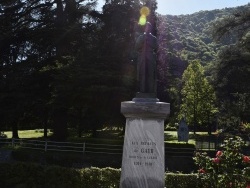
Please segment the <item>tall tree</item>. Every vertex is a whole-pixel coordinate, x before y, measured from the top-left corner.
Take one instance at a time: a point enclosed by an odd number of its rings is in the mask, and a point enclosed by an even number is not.
[[[250,53],[242,48],[233,46],[223,49],[219,54],[219,58],[216,65],[213,69],[213,83],[215,87],[219,103],[220,103],[220,124],[224,126],[229,126],[228,119],[231,119],[233,123],[229,125],[236,128],[241,125],[240,121],[249,121],[249,116],[247,115],[250,110],[250,105],[249,101],[250,99],[249,92],[250,88],[248,82],[250,78],[250,71],[249,73],[250,67]],[[244,95],[245,101],[245,107],[239,109],[239,103],[243,103],[239,100],[241,100]]]
[[[95,50],[90,64],[85,64],[85,67],[89,67],[92,72],[89,76],[89,81],[86,88],[89,98],[88,108],[86,114],[88,121],[92,124],[93,134],[97,128],[103,125],[105,121],[115,120],[120,121],[120,101],[127,100],[132,97],[134,90],[134,75],[135,71],[133,66],[129,59],[131,50],[133,47],[134,33],[133,29],[136,10],[139,11],[135,6],[139,6],[132,1],[107,1],[103,7],[103,11],[99,18],[98,23],[100,23],[100,29],[95,30],[97,34],[94,38],[98,39],[92,41],[92,46],[94,45]],[[96,117],[92,115],[96,113]]]
[[[90,44],[87,42],[89,37],[95,37],[89,35],[90,26],[92,21],[89,14],[93,9],[97,1],[73,0],[56,0],[55,17],[53,24],[54,27],[53,31],[55,35],[54,45],[55,49],[55,57],[54,66],[49,66],[48,69],[52,74],[53,80],[51,83],[52,96],[51,97],[50,103],[53,110],[52,117],[53,115],[54,135],[55,139],[59,140],[63,140],[67,138],[68,117],[68,113],[69,109],[73,106],[72,101],[75,96],[73,92],[73,86],[82,87],[74,82],[80,83],[73,75],[76,71],[78,76],[83,69],[79,69],[79,63],[90,63],[89,58],[83,56],[81,54],[87,55],[86,50],[88,48],[92,48],[92,46],[87,47],[85,46]],[[94,53],[94,50],[89,53]],[[84,49],[86,51],[79,51]],[[82,57],[82,59],[78,58]]]
[[[223,37],[227,37],[231,35],[231,36],[236,34],[238,35],[238,39],[242,38],[249,30],[250,28],[250,15],[249,6],[250,6],[248,3],[248,6],[246,6],[242,9],[239,11],[233,13],[225,16],[221,19],[216,19],[213,23],[211,29],[213,38],[217,40],[223,40]],[[233,32],[236,31],[238,32]]]
[[[181,119],[181,117],[185,117],[189,125],[193,125],[193,130],[196,134],[198,124],[199,125],[204,125],[204,123],[209,123],[210,119],[208,118],[216,112],[215,103],[215,93],[212,87],[208,82],[204,74],[204,70],[199,61],[195,60],[191,61],[187,68],[184,72],[182,77],[182,81],[183,85],[181,92],[182,96],[182,101],[179,115]]]
[[[250,78],[250,74],[249,70],[250,64],[250,50],[249,46],[250,42],[250,20],[250,16],[249,5],[244,7],[241,11],[234,12],[234,13],[226,16],[219,20],[215,20],[213,24],[212,31],[213,36],[217,41],[229,39],[236,38],[235,42],[229,45],[222,48],[218,54],[218,59],[213,70],[214,84],[216,88],[217,95],[220,102],[220,121],[223,126],[232,126],[233,129],[239,127],[242,121],[250,121],[248,114],[250,110],[250,103],[249,90],[250,90],[248,82]],[[229,123],[228,119],[235,123]]]
[[[0,63],[2,76],[0,84],[1,88],[1,106],[6,107],[0,110],[8,115],[5,116],[6,122],[15,120],[13,132],[14,137],[17,137],[17,126],[20,117],[26,114],[32,114],[35,116],[39,115],[46,125],[48,121],[49,108],[54,110],[54,116],[55,132],[58,133],[63,130],[62,138],[65,138],[67,126],[67,121],[60,122],[60,120],[67,116],[65,109],[69,108],[68,104],[70,91],[62,83],[65,79],[70,77],[69,71],[66,71],[79,51],[79,47],[84,39],[83,32],[85,29],[84,25],[91,20],[85,17],[94,6],[97,1],[88,2],[81,0],[52,0],[42,1],[38,0],[32,1],[13,0],[9,1],[3,0],[1,2],[0,22],[1,22],[0,28],[1,32],[0,37]],[[38,112],[37,108],[41,109],[42,113]],[[15,116],[15,118],[9,117],[7,116]],[[12,105],[5,105],[7,103]]]
[[[33,9],[37,4],[37,1],[27,3],[27,4],[22,1],[18,0],[6,1],[2,0],[0,8],[1,8],[0,17],[0,51],[1,91],[1,114],[5,114],[5,124],[12,124],[13,137],[18,137],[17,126],[19,119],[23,116],[24,112],[24,108],[27,103],[27,98],[26,93],[23,88],[23,85],[25,81],[25,77],[32,72],[30,65],[27,60],[27,54],[30,50],[30,36],[32,35],[34,26],[32,20],[32,19]],[[32,4],[34,7],[28,5]],[[30,22],[26,20],[31,20]]]

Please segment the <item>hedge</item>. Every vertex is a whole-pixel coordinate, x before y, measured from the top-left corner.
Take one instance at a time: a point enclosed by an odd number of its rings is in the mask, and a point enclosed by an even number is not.
[[[165,176],[165,184],[167,188],[196,188],[197,186],[197,178],[198,178],[197,174],[186,174],[166,173]]]
[[[80,169],[67,168],[56,166],[43,166],[38,164],[28,163],[21,163],[0,163],[0,183],[1,187],[22,188],[58,188],[56,187],[65,188],[118,188],[120,179],[120,169],[106,168],[95,168],[95,167]],[[165,173],[165,184],[167,188],[196,188],[197,174],[183,174]]]

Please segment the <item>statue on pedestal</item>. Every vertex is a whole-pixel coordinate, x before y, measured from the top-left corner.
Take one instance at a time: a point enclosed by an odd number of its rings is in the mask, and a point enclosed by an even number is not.
[[[156,37],[151,34],[152,26],[149,22],[147,22],[145,28],[145,32],[138,37],[136,41],[135,49],[138,53],[137,72],[138,92],[141,93],[156,94],[156,55],[155,51],[157,47],[157,41]]]

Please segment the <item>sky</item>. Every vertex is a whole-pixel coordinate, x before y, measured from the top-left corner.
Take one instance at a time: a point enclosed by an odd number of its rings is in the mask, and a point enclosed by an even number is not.
[[[163,15],[169,14],[172,15],[191,14],[203,10],[210,10],[228,8],[235,7],[243,5],[250,3],[250,0],[157,0],[158,4],[158,9],[155,11]],[[104,0],[98,0],[99,4],[97,8],[99,10],[101,10],[102,5],[104,4]]]

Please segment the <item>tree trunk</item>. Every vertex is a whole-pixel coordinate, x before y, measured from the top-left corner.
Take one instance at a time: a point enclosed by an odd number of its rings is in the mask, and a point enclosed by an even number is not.
[[[67,126],[67,109],[64,108],[54,109],[53,120],[54,120],[53,125],[53,129],[54,133],[53,134],[53,138],[58,141],[65,141],[68,135]]]
[[[18,139],[19,138],[18,134],[18,130],[17,121],[13,121],[15,122],[12,122],[12,138],[14,138]]]
[[[44,139],[47,139],[48,135],[47,136],[48,127],[47,126],[48,124],[46,119],[44,122]]]
[[[83,112],[82,108],[79,108],[78,111],[78,119],[79,117],[78,126],[78,137],[81,138],[83,129],[83,125],[84,121],[83,123],[82,110]]]
[[[80,125],[78,127],[78,137],[81,138],[82,134],[82,129]]]
[[[62,0],[56,0],[56,7],[57,5],[56,12],[56,19],[55,23],[57,34],[58,39],[56,45],[56,53],[57,57],[65,56],[66,46],[64,38],[65,24],[66,24],[65,15],[64,13]]]
[[[95,138],[97,137],[97,130],[98,129],[94,128],[92,130],[92,137]]]
[[[44,135],[44,139],[47,139],[48,135],[48,113],[45,109],[44,111],[44,112],[43,116],[44,114],[43,119]]]
[[[193,127],[193,132],[195,136],[196,134],[196,110],[194,106],[194,114]]]

